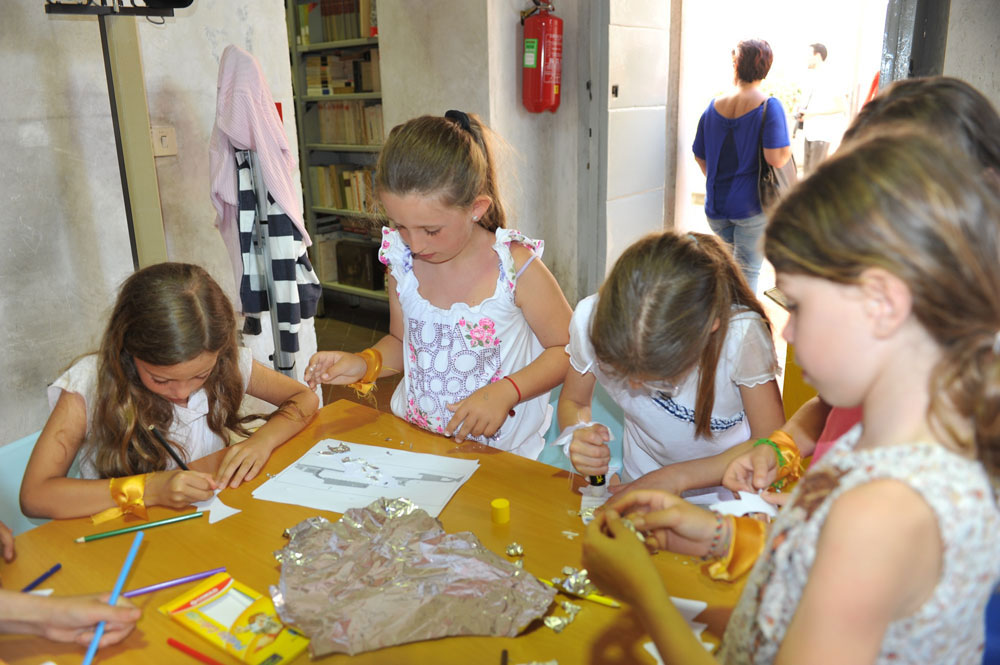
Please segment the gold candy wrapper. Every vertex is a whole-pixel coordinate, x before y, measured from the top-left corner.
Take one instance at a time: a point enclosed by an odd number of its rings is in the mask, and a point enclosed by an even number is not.
[[[269,590],[281,619],[310,637],[310,653],[314,659],[332,653],[354,654],[399,644],[454,635],[491,635],[512,637],[548,611],[556,591],[542,584],[534,577],[483,546],[473,533],[446,534],[440,523],[406,499],[381,499],[362,509],[348,510],[336,524],[316,516],[288,529],[289,545],[274,554],[281,564],[280,582]]]

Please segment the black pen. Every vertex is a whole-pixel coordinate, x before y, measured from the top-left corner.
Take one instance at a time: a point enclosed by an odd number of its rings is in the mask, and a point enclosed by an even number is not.
[[[187,466],[177,453],[170,445],[160,433],[154,425],[150,425],[148,429],[149,429],[157,440],[166,450],[182,470],[188,471],[190,469]]]

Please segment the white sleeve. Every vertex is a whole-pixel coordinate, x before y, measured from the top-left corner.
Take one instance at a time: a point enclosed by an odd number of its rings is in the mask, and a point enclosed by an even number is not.
[[[569,357],[570,363],[574,370],[581,374],[585,374],[590,371],[596,359],[590,337],[590,327],[598,296],[594,294],[580,301],[577,306],[572,316],[569,329],[570,340],[565,349]]]
[[[252,352],[249,348],[240,346],[238,349],[238,365],[243,381],[243,391],[245,395],[248,389],[253,367],[253,356]]]
[[[732,378],[735,384],[751,387],[773,380],[779,375],[780,369],[770,331],[762,319],[756,313],[751,316],[744,314],[735,321],[743,331],[735,357]],[[736,328],[731,326],[730,334],[736,333]]]

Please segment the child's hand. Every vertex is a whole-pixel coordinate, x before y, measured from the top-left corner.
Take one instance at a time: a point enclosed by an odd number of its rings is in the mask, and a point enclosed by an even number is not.
[[[2,549],[3,557],[8,563],[14,560],[15,556],[14,536],[10,528],[6,526],[3,522],[0,522],[0,549]]]
[[[777,457],[773,447],[765,445],[759,445],[731,461],[724,473],[722,483],[724,487],[733,491],[742,491],[755,492],[759,489],[768,487],[777,479],[778,465]]]
[[[659,548],[682,554],[701,556],[708,554],[718,521],[713,513],[672,494],[653,490],[639,490],[620,495],[616,495],[604,505],[603,510],[626,515],[637,529],[654,538]]]
[[[363,378],[367,370],[367,365],[364,359],[358,354],[335,351],[319,352],[312,356],[304,372],[303,378],[310,388],[314,389],[321,383],[337,385],[343,385],[355,382]]]
[[[98,623],[105,622],[105,630],[98,647],[103,647],[118,643],[128,635],[141,615],[141,610],[132,605],[127,599],[120,599],[115,606],[109,605],[110,594],[105,593],[100,595],[46,598],[46,618],[38,622],[35,627],[39,635],[54,641],[72,643],[87,646],[92,639]]]
[[[178,509],[199,501],[203,501],[211,498],[217,486],[212,476],[207,473],[195,471],[172,470],[154,473],[147,479],[145,495],[145,504],[150,505],[161,505]]]
[[[610,448],[605,444],[612,439],[609,429],[600,423],[588,427],[575,430],[569,449],[569,455],[571,463],[578,472],[584,475],[602,475],[607,474],[611,457]]]
[[[477,390],[466,398],[453,404],[448,404],[447,408],[455,414],[445,428],[445,436],[454,436],[454,440],[460,443],[471,436],[493,436],[508,416],[509,412],[517,403],[517,392],[507,381],[497,381]]]
[[[267,461],[273,449],[269,446],[261,443],[252,437],[244,441],[230,446],[220,465],[215,477],[216,486],[222,488],[228,486],[234,488],[238,487],[242,482],[251,481],[256,477]]]
[[[597,515],[587,527],[582,546],[582,564],[597,587],[603,591],[631,604],[638,604],[643,595],[658,579],[658,574],[646,549],[633,532],[623,524],[618,513],[613,510],[607,510]]]

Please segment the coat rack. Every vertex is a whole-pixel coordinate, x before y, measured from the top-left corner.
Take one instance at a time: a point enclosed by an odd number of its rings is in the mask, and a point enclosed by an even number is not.
[[[186,6],[192,1],[148,0],[145,5],[136,5],[134,0],[127,5],[119,0],[87,0],[73,3],[48,0],[44,12],[51,15],[96,16],[99,24],[123,196],[134,269],[167,261],[166,245],[150,133],[150,127],[136,21],[136,17],[170,17],[174,15],[174,8]]]

